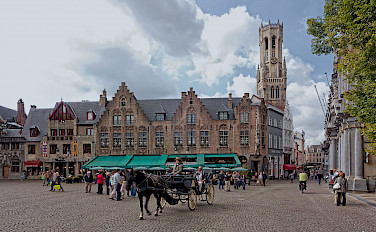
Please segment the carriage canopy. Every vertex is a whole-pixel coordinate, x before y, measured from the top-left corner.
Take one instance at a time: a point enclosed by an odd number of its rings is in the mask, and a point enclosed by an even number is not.
[[[181,158],[185,167],[197,167],[201,166],[211,168],[218,168],[225,167],[232,168],[241,166],[241,163],[238,158],[236,154],[180,154],[182,155],[176,154],[172,155],[165,154],[161,155],[125,155],[103,156],[97,156],[87,162],[82,168],[87,169],[100,166],[105,168],[105,169],[113,167],[128,168],[144,167],[148,168],[159,167],[165,167],[165,164],[174,165],[176,156]]]

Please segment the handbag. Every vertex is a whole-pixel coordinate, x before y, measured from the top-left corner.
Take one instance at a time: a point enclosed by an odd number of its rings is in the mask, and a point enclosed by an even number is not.
[[[337,190],[341,188],[341,187],[340,183],[336,183],[333,187],[334,190]]]

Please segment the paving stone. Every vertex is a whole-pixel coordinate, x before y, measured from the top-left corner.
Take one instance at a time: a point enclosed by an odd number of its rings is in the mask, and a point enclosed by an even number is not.
[[[215,200],[213,205],[209,205],[205,202],[198,202],[197,206],[195,211],[190,211],[185,203],[172,206],[167,205],[159,217],[145,215],[143,221],[138,220],[139,210],[138,198],[127,198],[119,202],[110,200],[107,195],[99,195],[95,192],[98,187],[94,185],[91,193],[85,193],[83,184],[63,184],[65,192],[50,192],[49,187],[43,186],[40,181],[29,181],[24,182],[16,181],[0,181],[0,231],[114,231],[118,230],[127,231],[266,231],[376,231],[373,219],[376,214],[376,208],[353,198],[347,195],[348,204],[344,207],[334,205],[334,195],[328,191],[327,185],[318,185],[315,180],[308,182],[308,190],[302,194],[298,191],[298,182],[292,184],[288,181],[268,181],[266,187],[260,186],[247,186],[246,190],[232,190],[228,192],[218,191],[216,185]],[[156,199],[152,197],[149,204],[149,210],[153,212],[156,207]]]

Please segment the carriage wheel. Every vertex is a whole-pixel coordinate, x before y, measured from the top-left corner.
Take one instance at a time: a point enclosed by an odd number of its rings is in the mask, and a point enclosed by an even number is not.
[[[188,206],[191,211],[195,210],[197,202],[197,196],[196,191],[192,189],[193,190],[190,190],[188,197]]]
[[[161,208],[163,209],[166,205],[166,200],[162,197],[160,201]]]
[[[206,198],[207,202],[209,205],[213,204],[214,198],[215,193],[214,186],[213,184],[209,184],[206,192]]]

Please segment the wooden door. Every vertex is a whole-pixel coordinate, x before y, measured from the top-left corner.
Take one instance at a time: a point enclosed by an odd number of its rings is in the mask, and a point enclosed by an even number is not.
[[[3,170],[4,174],[3,177],[4,179],[8,179],[9,177],[9,167],[5,166],[6,167],[3,167],[4,172]]]

